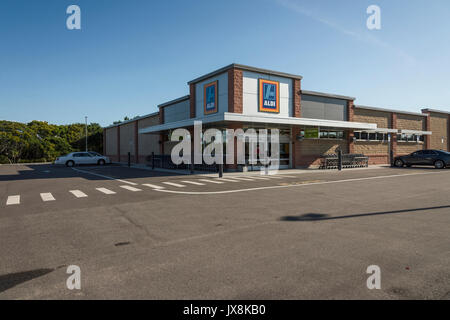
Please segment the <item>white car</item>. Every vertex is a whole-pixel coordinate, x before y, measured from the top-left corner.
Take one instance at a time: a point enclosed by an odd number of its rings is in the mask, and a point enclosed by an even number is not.
[[[73,167],[74,165],[91,164],[96,164],[101,165],[110,164],[111,162],[110,158],[102,155],[96,152],[89,151],[91,152],[74,152],[57,158],[53,163],[56,164],[65,165],[69,167]]]

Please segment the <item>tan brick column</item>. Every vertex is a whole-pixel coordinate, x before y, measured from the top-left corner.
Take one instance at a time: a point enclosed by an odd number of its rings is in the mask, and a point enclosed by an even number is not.
[[[426,131],[432,131],[431,128],[431,114],[429,112],[425,114],[427,114],[426,123]],[[426,135],[425,141],[426,143],[425,149],[430,149],[431,147],[431,135]]]
[[[395,158],[396,155],[397,153],[397,133],[396,135],[395,133],[391,135],[391,149]],[[397,114],[395,113],[391,113],[391,125],[392,129],[397,129]]]
[[[354,120],[354,101],[350,100],[348,100],[347,103],[347,110],[348,120],[349,122],[353,122]],[[354,153],[354,132],[353,130],[349,130],[347,140],[348,138],[348,151],[350,154]]]

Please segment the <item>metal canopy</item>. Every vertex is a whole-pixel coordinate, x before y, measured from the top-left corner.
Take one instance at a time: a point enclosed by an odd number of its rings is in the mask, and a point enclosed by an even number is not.
[[[219,123],[231,123],[236,122],[243,123],[262,124],[291,127],[296,126],[306,126],[328,128],[353,129],[360,130],[376,130],[378,125],[371,123],[367,123],[343,121],[288,117],[269,116],[261,115],[245,115],[241,114],[224,112],[224,113],[198,118],[189,119],[152,126],[140,129],[139,132],[143,134],[150,133],[154,133],[173,129],[193,126],[195,121],[200,121],[204,124]]]

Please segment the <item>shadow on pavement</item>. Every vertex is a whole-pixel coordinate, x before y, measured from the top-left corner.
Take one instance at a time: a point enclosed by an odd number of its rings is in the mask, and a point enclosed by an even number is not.
[[[23,283],[45,275],[55,270],[53,269],[36,269],[36,270],[14,273],[4,275],[0,275],[0,292],[2,292]]]
[[[23,180],[44,179],[67,178],[77,178],[81,177],[88,180],[108,180],[108,177],[119,179],[126,179],[171,176],[177,176],[180,174],[168,172],[155,171],[136,168],[131,168],[118,165],[94,166],[90,165],[84,166],[75,166],[74,169],[59,165],[45,164],[38,164],[34,165],[25,165],[21,166],[7,165],[0,167],[0,181],[14,181]],[[91,173],[82,172],[84,171],[87,171]]]
[[[293,222],[300,221],[313,221],[330,220],[334,220],[351,218],[355,218],[380,215],[391,214],[408,213],[422,211],[430,210],[445,209],[450,208],[450,205],[446,205],[444,206],[428,207],[412,209],[397,210],[391,211],[387,211],[368,213],[355,214],[351,215],[339,216],[334,217],[327,214],[310,213],[297,216],[284,216],[279,219],[281,221]]]

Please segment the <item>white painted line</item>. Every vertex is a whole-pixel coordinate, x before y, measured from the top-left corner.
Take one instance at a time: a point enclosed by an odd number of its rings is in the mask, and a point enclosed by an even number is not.
[[[149,187],[155,189],[163,189],[166,187],[150,184],[143,184],[143,186]]]
[[[162,183],[173,186],[178,187],[185,187],[185,185],[175,183],[169,182],[162,182]]]
[[[199,181],[201,181],[209,183],[219,184],[223,184],[225,182],[223,182],[212,180],[203,179],[199,179]]]
[[[51,201],[55,201],[55,199],[51,193],[40,193],[40,195],[42,199],[44,202]]]
[[[401,177],[422,175],[443,174],[441,170],[440,172],[426,173],[401,174],[397,175],[380,176],[361,178],[348,179],[331,181],[318,182],[302,184],[284,185],[271,186],[263,187],[229,190],[222,191],[200,192],[190,192],[167,190],[157,190],[157,191],[170,193],[185,194],[195,195],[218,194],[222,194],[244,192],[262,190],[287,188],[304,187],[318,185],[329,184],[333,184],[358,181],[372,180],[381,179]]]
[[[142,189],[140,189],[130,186],[124,185],[119,187],[121,187],[121,188],[134,192],[142,191]]]
[[[76,198],[78,198],[89,197],[86,194],[79,190],[70,190],[69,192],[73,194]]]
[[[232,178],[218,178],[219,181],[232,182],[240,182],[237,180],[232,180]]]
[[[266,177],[262,177],[258,176],[259,177],[252,176],[251,180],[252,179],[263,180],[270,180],[270,179]]]
[[[232,179],[234,179],[246,181],[252,181],[255,180],[250,178],[244,177],[232,177]]]
[[[206,185],[203,183],[201,183],[193,181],[182,181],[180,182],[194,185]]]
[[[12,196],[8,196],[7,200],[6,205],[15,205],[20,204],[20,195],[14,195]]]
[[[99,174],[88,171],[82,170],[75,168],[72,167],[72,171],[73,170],[84,173],[90,174],[92,175],[101,177],[107,179],[114,180],[119,182],[128,184],[133,185],[137,185],[137,183],[132,182],[115,178]]]
[[[117,193],[113,191],[105,188],[97,188],[95,189],[105,194],[115,194]]]

